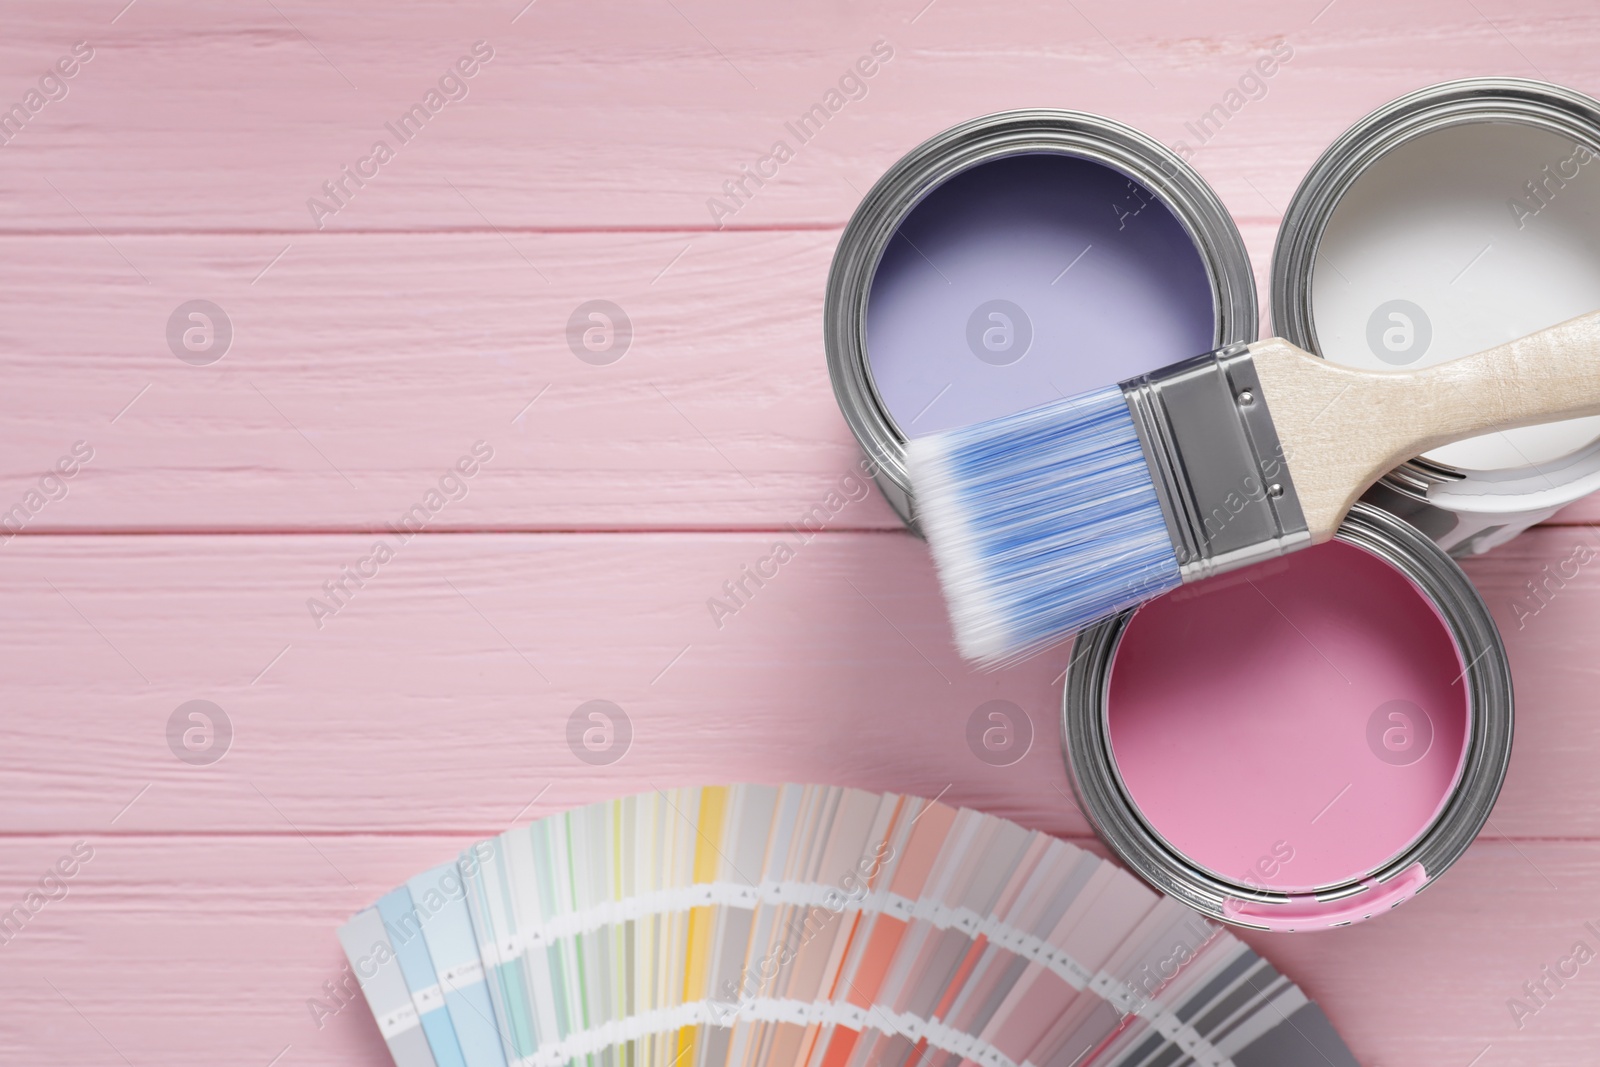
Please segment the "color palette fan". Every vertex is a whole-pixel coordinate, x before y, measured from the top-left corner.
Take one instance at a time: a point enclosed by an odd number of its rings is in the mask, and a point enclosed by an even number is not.
[[[834,787],[734,785],[652,792],[580,808],[510,830],[391,892],[339,930],[343,946],[398,1067],[633,1067],[739,1067],[904,1065],[1226,1067],[1354,1067],[1356,1062],[1319,1007],[1251,950],[1206,920],[1086,850],[999,818],[917,798]]]

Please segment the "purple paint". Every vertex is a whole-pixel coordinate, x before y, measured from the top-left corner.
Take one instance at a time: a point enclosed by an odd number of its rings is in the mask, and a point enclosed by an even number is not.
[[[1213,348],[1216,331],[1213,290],[1202,256],[1181,222],[1142,185],[1095,161],[1055,153],[1006,157],[970,169],[943,183],[912,210],[891,240],[873,279],[867,310],[867,353],[874,385],[895,424],[908,438],[983,421],[1121,381]]]

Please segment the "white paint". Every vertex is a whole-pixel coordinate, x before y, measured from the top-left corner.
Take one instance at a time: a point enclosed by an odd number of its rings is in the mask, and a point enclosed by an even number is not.
[[[1469,123],[1424,135],[1386,154],[1357,179],[1338,204],[1325,231],[1312,277],[1313,319],[1321,354],[1335,362],[1370,368],[1421,367],[1466,355],[1600,308],[1600,160],[1557,133],[1516,123]],[[1439,448],[1427,457],[1469,472],[1523,469],[1568,457],[1600,437],[1600,417],[1496,433]],[[1421,308],[1433,334],[1425,352],[1405,361],[1407,341],[1414,346],[1422,324],[1384,315],[1379,345],[1397,348],[1386,362],[1369,343],[1369,322],[1381,306],[1398,299]],[[1544,183],[1537,198],[1528,183]]]

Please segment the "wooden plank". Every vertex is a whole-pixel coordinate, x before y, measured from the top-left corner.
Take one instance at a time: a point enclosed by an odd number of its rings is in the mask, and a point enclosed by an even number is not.
[[[903,1],[756,11],[726,0],[694,0],[677,5],[476,3],[409,4],[403,17],[300,3],[216,6],[193,0],[145,0],[111,21],[101,4],[53,4],[17,11],[0,53],[7,103],[20,100],[76,41],[90,40],[95,57],[4,146],[8,165],[0,171],[0,227],[14,231],[313,231],[309,200],[387,137],[395,155],[324,224],[329,229],[704,227],[838,224],[891,161],[937,130],[975,115],[1013,107],[1066,106],[1115,116],[1170,144],[1198,141],[1186,128],[1230,91],[1277,38],[1288,39],[1295,57],[1196,154],[1196,161],[1240,213],[1275,218],[1299,177],[1334,136],[1367,110],[1427,82],[1512,72],[1600,90],[1590,58],[1600,42],[1600,15],[1577,0],[1519,5],[1342,5],[1328,12],[1252,0],[1228,5],[1165,5],[1159,17],[1102,2],[1067,10],[1041,0],[991,8]],[[406,143],[385,128],[425,95],[477,39],[487,41],[495,56]],[[881,38],[895,54],[803,144],[785,126],[819,103]],[[730,219],[714,219],[707,203],[780,141],[787,140],[795,156]]]
[[[1059,657],[1043,658],[1003,675],[973,673],[956,659],[924,546],[904,533],[785,538],[794,556],[779,564],[774,535],[460,535],[387,538],[395,554],[340,606],[322,588],[372,553],[373,536],[28,537],[11,541],[0,563],[8,593],[0,667],[22,707],[0,756],[0,803],[9,829],[41,832],[96,824],[150,786],[118,827],[145,832],[235,829],[329,831],[485,828],[508,820],[545,789],[544,804],[566,806],[640,788],[722,779],[737,769],[768,781],[826,781],[938,795],[1064,830],[1086,831],[1069,800],[1057,743]],[[196,698],[216,702],[233,723],[234,741],[224,760],[203,768],[180,762],[165,731],[178,706]],[[968,722],[982,704],[997,698],[1014,702],[1031,721],[1032,747],[1015,767],[989,766],[967,747]],[[582,703],[613,700],[631,720],[631,749],[609,766],[584,763],[568,745],[568,722]],[[760,587],[743,573],[765,561],[777,574]],[[339,609],[332,616],[312,617],[310,598]],[[750,595],[729,600],[727,582],[743,582]],[[713,618],[712,598],[739,610]],[[63,760],[64,732],[82,752]]]
[[[1005,672],[975,674],[956,659],[925,546],[904,534],[791,535],[794,557],[778,565],[772,534],[424,535],[392,546],[393,558],[377,564],[371,535],[19,537],[0,554],[0,578],[7,590],[0,668],[18,708],[0,756],[0,806],[12,831],[66,832],[95,825],[149,787],[119,826],[130,831],[447,830],[496,826],[548,787],[544,803],[566,806],[645,786],[690,783],[741,773],[772,781],[809,780],[936,794],[1063,833],[1087,831],[1068,799],[1055,725],[1066,653],[1052,653]],[[1490,833],[1536,838],[1600,835],[1594,765],[1600,754],[1590,639],[1600,610],[1600,570],[1588,562],[1518,630],[1524,585],[1571,555],[1574,529],[1540,529],[1470,567],[1506,634],[1519,694],[1516,752]],[[177,707],[196,698],[216,702],[233,722],[233,749],[215,766],[191,767],[174,756],[164,732]],[[1015,767],[988,766],[967,745],[968,720],[992,699],[1014,702],[1031,720],[1033,746]],[[613,700],[632,721],[632,746],[619,763],[591,766],[567,746],[568,720],[583,702]],[[776,574],[758,588],[743,572],[766,559]],[[358,589],[342,568],[377,569]],[[750,595],[730,602],[723,583],[742,581]],[[345,580],[342,606],[323,589]],[[311,613],[313,597],[334,614]]]
[[[324,983],[338,980],[344,963],[333,931],[348,915],[405,878],[459,852],[468,836],[182,836],[106,835],[86,830],[82,836],[9,839],[0,854],[0,902],[15,903],[80,839],[95,853],[67,883],[67,896],[45,905],[4,949],[0,989],[11,1009],[0,1016],[0,1053],[10,1062],[71,1066],[109,1063],[213,1065],[224,1048],[231,1063],[266,1064],[275,1056],[302,1067],[389,1063],[371,1015],[360,1002],[319,1020],[308,1001],[328,1002]],[[1600,986],[1589,962],[1517,1030],[1506,1002],[1584,939],[1594,949],[1597,938],[1586,930],[1600,892],[1600,844],[1589,842],[1481,842],[1433,887],[1395,912],[1365,925],[1321,934],[1252,936],[1248,940],[1325,1007],[1362,1062],[1459,1067],[1492,1045],[1480,1063],[1532,1063],[1561,1067],[1592,1065],[1600,1010]]]
[[[1592,958],[1600,950],[1597,911],[1600,848],[1594,841],[1481,841],[1423,894],[1384,917],[1345,929],[1298,935],[1247,934],[1245,939],[1319,1001],[1362,1064],[1469,1064],[1558,1063],[1592,1063],[1600,1034],[1600,986]],[[1561,986],[1546,982],[1550,995],[1534,1000],[1523,989],[1524,983],[1546,981],[1541,969],[1569,959],[1578,940],[1587,944],[1591,961]],[[1536,1010],[1513,1013],[1512,998]]]
[[[430,521],[433,529],[772,528],[800,519],[860,458],[834,399],[821,345],[822,296],[836,233],[743,233],[326,235],[289,242],[270,236],[124,237],[116,244],[152,282],[144,286],[98,237],[0,238],[0,346],[10,387],[0,402],[0,516],[38,490],[40,477],[81,439],[95,454],[61,499],[30,498],[36,509],[11,522],[32,532],[76,530],[381,529],[408,509],[479,439],[495,450],[481,477]],[[168,319],[194,298],[216,303],[231,326],[232,344],[216,363],[196,366],[177,357],[168,341]],[[613,301],[631,322],[632,337],[615,362],[597,366],[574,355],[568,322],[595,298]],[[837,517],[843,528],[896,529],[900,520],[876,496]],[[1261,266],[1272,234],[1258,225],[1247,230]],[[59,299],[69,291],[94,314],[69,313]]]
[[[11,387],[0,401],[3,513],[24,498],[76,440],[95,450],[64,499],[39,503],[26,529],[382,529],[412,507],[480,439],[494,451],[479,477],[429,521],[431,529],[781,526],[823,499],[860,457],[834,401],[821,348],[820,307],[834,235],[819,233],[666,234],[322,236],[296,242],[264,276],[256,276],[286,245],[277,237],[122,238],[117,243],[153,281],[143,286],[96,237],[12,239],[0,273],[0,337]],[[197,367],[173,355],[166,325],[177,307],[197,297],[217,303],[232,325],[232,346],[219,362]],[[568,343],[568,320],[593,298],[617,303],[632,324],[632,338],[609,366],[584,362]],[[888,506],[875,499],[852,507],[838,521],[857,528],[899,528]],[[58,297],[77,292],[94,314],[67,314]]]

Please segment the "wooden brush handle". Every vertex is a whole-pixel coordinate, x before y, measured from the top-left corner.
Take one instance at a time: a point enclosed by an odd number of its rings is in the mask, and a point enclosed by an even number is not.
[[[1600,312],[1594,312],[1485,351],[1415,371],[1374,371],[1330,364],[1276,337],[1251,345],[1251,354],[1314,542],[1330,539],[1350,507],[1373,482],[1408,459],[1442,445],[1490,431],[1600,414]]]

